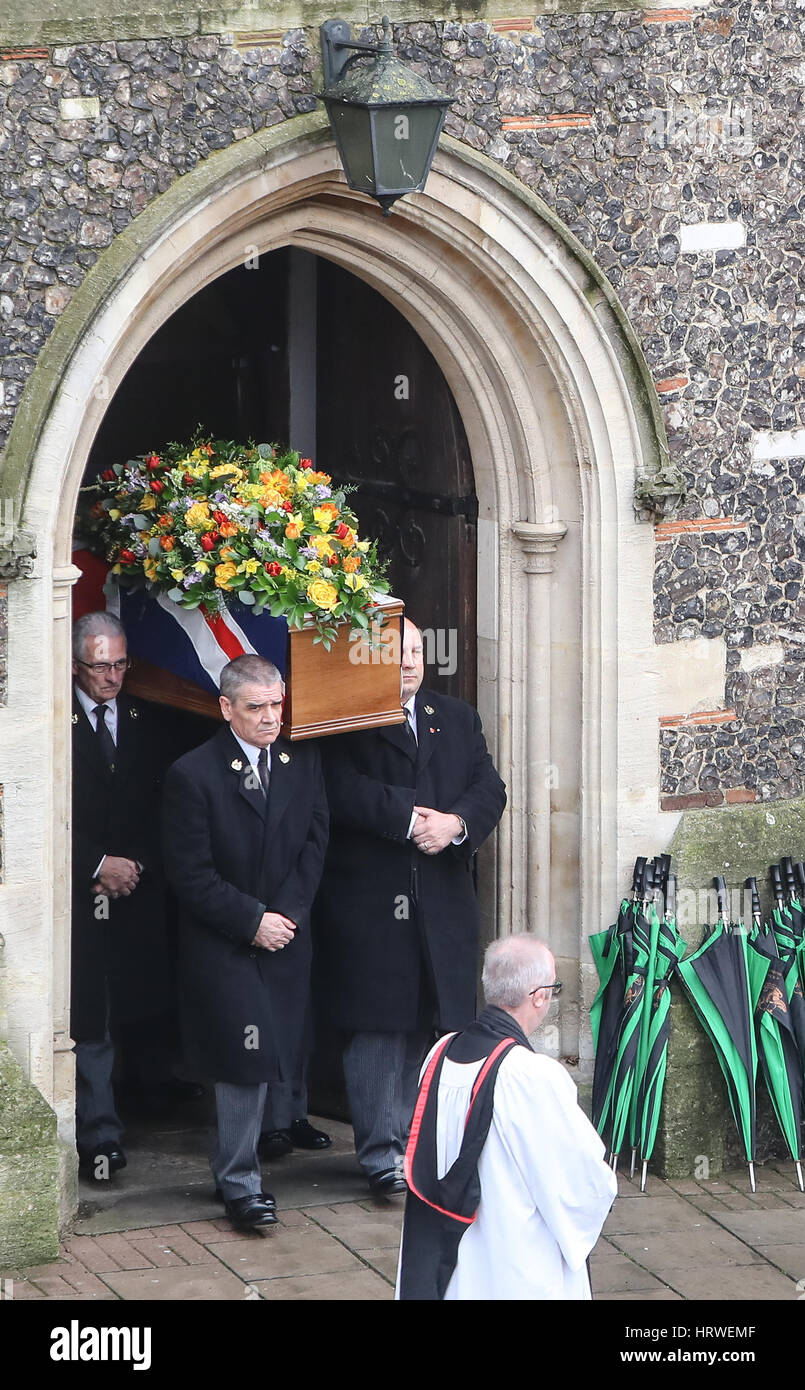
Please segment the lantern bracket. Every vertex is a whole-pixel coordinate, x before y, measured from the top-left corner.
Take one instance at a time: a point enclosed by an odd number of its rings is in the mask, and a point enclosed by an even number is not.
[[[347,21],[340,19],[326,20],[320,27],[320,34],[324,83],[325,90],[331,88],[343,74],[346,66],[355,55],[355,50],[365,53],[379,53],[383,51],[390,51],[390,22],[388,16],[384,16],[382,21],[384,34],[380,44],[351,39],[351,27]]]

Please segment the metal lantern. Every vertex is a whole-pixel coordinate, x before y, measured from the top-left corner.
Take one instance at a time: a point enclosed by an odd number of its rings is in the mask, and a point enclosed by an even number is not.
[[[383,17],[383,40],[377,45],[351,40],[349,23],[342,20],[328,20],[320,27],[325,89],[320,95],[325,104],[349,186],[378,200],[387,216],[395,200],[406,193],[423,190],[451,98],[440,93],[427,80],[412,72],[393,55],[388,16]]]

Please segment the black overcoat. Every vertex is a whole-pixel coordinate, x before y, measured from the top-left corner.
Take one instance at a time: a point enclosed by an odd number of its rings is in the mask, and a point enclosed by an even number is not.
[[[477,712],[464,701],[422,690],[416,696],[418,747],[401,725],[324,739],[321,744],[331,818],[331,835],[322,885],[315,907],[319,1006],[337,1027],[350,1031],[416,1031],[420,969],[424,957],[437,1000],[439,1026],[446,1031],[465,1027],[475,1015],[479,919],[472,869],[473,855],[497,825],[506,803],[506,791],[488,753]],[[468,840],[434,855],[424,855],[406,837],[414,804],[460,815],[467,825]]]
[[[293,1075],[301,1055],[308,1003],[311,953],[310,910],[320,879],[327,839],[327,806],[318,748],[309,742],[292,744],[281,738],[272,745],[269,792],[267,802],[235,737],[227,725],[205,744],[182,757],[169,771],[165,782],[163,843],[166,873],[179,901],[179,1010],[184,1059],[191,1074],[199,1079],[249,1085]],[[282,913],[297,924],[296,936],[285,948],[274,952],[251,945],[262,916],[266,910]]]
[[[162,873],[159,828],[160,781],[168,758],[164,730],[149,705],[122,694],[117,697],[118,725],[115,771],[110,772],[101,754],[92,725],[74,693],[72,714],[73,754],[72,843],[71,1036],[78,1042],[104,1038],[108,993],[110,1026],[137,1023],[165,1014],[173,1005],[171,952],[165,929],[165,883]],[[93,890],[94,872],[105,853],[135,859],[143,865],[140,881],[130,897],[100,900]]]

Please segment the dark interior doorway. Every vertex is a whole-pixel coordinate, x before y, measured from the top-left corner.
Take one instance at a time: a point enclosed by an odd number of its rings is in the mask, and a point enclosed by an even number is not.
[[[160,328],[134,362],[109,405],[90,454],[85,481],[117,462],[155,450],[172,440],[188,440],[197,429],[213,437],[289,443],[355,492],[351,499],[365,536],[377,538],[389,562],[389,582],[425,635],[426,686],[476,702],[476,542],[477,502],[467,438],[453,395],[435,359],[407,319],[375,290],[334,263],[293,248],[284,248],[228,272],[200,290]],[[312,1109],[344,1116],[339,1050],[334,1040],[319,1036],[311,1077]],[[185,728],[177,733],[176,755],[210,736],[210,723],[189,717]]]

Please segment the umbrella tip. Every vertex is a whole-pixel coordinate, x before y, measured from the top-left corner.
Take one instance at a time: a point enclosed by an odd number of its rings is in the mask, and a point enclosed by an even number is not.
[[[633,1179],[635,1174],[637,1149],[633,1148],[631,1152],[630,1169],[630,1179]]]
[[[751,1160],[748,1164],[751,1190],[754,1194],[756,1191],[756,1182],[755,1178],[754,1165]]]
[[[796,1167],[800,1191],[805,1191],[805,1186],[803,1183],[803,1175],[801,1163],[800,1161],[796,1161]]]
[[[645,1191],[647,1172],[647,1161],[644,1160],[642,1165],[641,1186],[641,1193]]]

